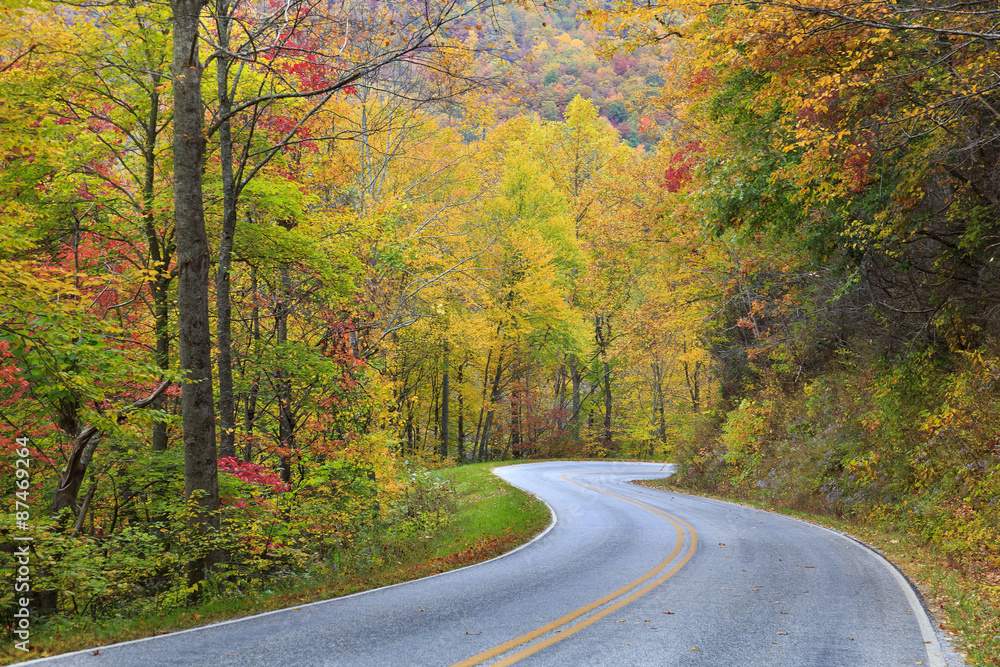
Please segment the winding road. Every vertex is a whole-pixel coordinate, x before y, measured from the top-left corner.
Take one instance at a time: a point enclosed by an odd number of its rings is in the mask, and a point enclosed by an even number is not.
[[[34,661],[38,664],[103,666],[118,665],[328,665],[392,667],[398,665],[649,665],[840,666],[959,665],[960,661],[946,650],[910,584],[882,557],[841,534],[797,520],[732,504],[630,485],[628,480],[669,476],[672,468],[661,464],[616,462],[544,462],[498,468],[497,475],[545,500],[556,520],[540,538],[502,557],[456,571],[351,596],[138,641]]]

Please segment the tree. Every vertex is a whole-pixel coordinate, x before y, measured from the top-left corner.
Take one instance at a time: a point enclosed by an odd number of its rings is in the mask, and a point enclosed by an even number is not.
[[[202,63],[199,57],[200,19],[206,0],[172,0],[173,56],[171,67],[174,101],[173,155],[174,159],[174,223],[177,242],[179,368],[184,377],[181,401],[185,471],[185,496],[192,505],[192,527],[203,534],[219,527],[219,497],[209,309],[210,256],[204,213],[202,175],[206,141],[203,132]],[[192,560],[188,567],[188,582],[196,595],[212,564],[212,557],[206,555]]]
[[[230,271],[240,198],[248,185],[266,165],[284,152],[300,150],[305,145],[353,138],[361,141],[363,178],[368,181],[360,191],[362,209],[377,181],[370,178],[368,136],[380,122],[395,123],[399,117],[393,114],[369,120],[367,99],[394,95],[415,107],[450,99],[484,83],[463,68],[472,52],[493,50],[493,43],[452,39],[450,31],[473,20],[497,3],[493,0],[481,0],[471,3],[443,2],[431,14],[407,3],[379,3],[370,7],[351,3],[323,8],[308,0],[275,7],[271,13],[265,15],[238,1],[218,0],[215,7],[218,114],[208,133],[219,132],[223,206],[216,288],[218,320],[221,450],[226,456],[235,454],[235,404],[231,342]],[[361,127],[335,130],[338,115],[327,108],[337,92],[355,96],[361,101]],[[232,135],[233,119],[270,119],[277,132],[268,138],[251,120],[243,137]],[[324,123],[309,122],[320,115]],[[249,77],[252,88],[244,88]]]
[[[611,128],[600,120],[594,105],[578,96],[571,101],[565,112],[565,122],[547,125],[543,141],[548,150],[546,159],[554,179],[570,201],[574,212],[574,236],[588,241],[587,226],[594,213],[591,209],[595,195],[587,186],[610,159],[618,143]],[[571,424],[578,425],[581,412],[583,379],[580,360],[575,354],[567,354],[568,373],[572,384]],[[578,267],[570,269],[571,301],[574,306],[590,307],[589,297],[580,286]],[[594,315],[594,339],[598,342],[602,339],[597,330],[604,331],[604,325],[596,326],[602,315]],[[604,378],[610,382],[606,372]],[[598,354],[602,355],[600,344]]]

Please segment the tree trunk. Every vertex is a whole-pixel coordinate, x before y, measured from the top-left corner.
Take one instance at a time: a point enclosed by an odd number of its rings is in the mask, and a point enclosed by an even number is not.
[[[457,381],[459,389],[457,395],[457,405],[458,409],[457,424],[457,458],[460,462],[464,461],[465,455],[465,437],[466,439],[464,416],[464,397],[462,389],[464,362],[457,367]]]
[[[485,422],[478,447],[477,459],[485,461],[490,460],[489,435],[492,428],[492,424],[494,416],[494,407],[491,405],[486,413]]]
[[[443,342],[443,372],[441,396],[441,416],[440,439],[440,455],[442,459],[446,459],[448,455],[448,447],[450,419],[450,393],[449,360],[449,351],[448,342]]]
[[[291,483],[291,466],[292,454],[295,447],[295,418],[292,407],[291,377],[288,370],[280,365],[276,371],[276,389],[279,414],[280,467],[280,479],[286,483]],[[275,312],[276,326],[276,342],[279,347],[288,342],[288,316],[290,308],[290,279],[287,266],[280,269],[281,292]]]
[[[654,406],[654,420],[658,421],[658,435],[661,443],[665,448],[666,440],[665,405],[663,368],[659,362],[655,362],[653,366],[655,386],[655,394],[654,399],[656,402]],[[651,456],[653,453],[653,447],[651,444]]]
[[[244,430],[246,434],[246,442],[244,450],[244,460],[249,463],[252,459],[252,440],[251,436],[255,423],[260,380],[259,373],[255,370],[249,391],[246,397],[244,413]],[[251,330],[255,350],[261,338],[259,303],[257,291],[258,285],[255,267],[251,266],[250,274],[251,282],[251,296],[253,303],[251,310]]]
[[[413,422],[413,413],[412,406],[407,406],[407,417],[405,425],[405,431],[406,452],[410,454],[414,453],[415,449],[414,429]]]
[[[169,319],[169,306],[168,297],[170,277],[159,274],[155,280],[153,287],[153,296],[155,313],[154,320],[156,343],[155,359],[158,367],[165,371],[169,369],[169,348],[170,342]],[[168,447],[167,423],[158,420],[153,427],[152,448],[153,452],[165,452]],[[154,407],[159,410],[165,410],[167,406],[167,397],[160,397]],[[167,271],[165,262],[161,271]]]
[[[185,376],[181,403],[185,465],[185,496],[196,510],[191,515],[190,526],[202,535],[218,527],[219,491],[218,487],[209,308],[210,257],[204,217],[202,179],[205,139],[203,135],[202,68],[198,55],[199,19],[205,0],[172,0],[174,124],[173,152],[174,164],[174,215],[177,250],[178,288],[178,333],[180,370]],[[213,560],[211,551],[196,554],[188,564],[188,585],[198,586],[192,596],[196,598]]]
[[[488,410],[479,445],[479,458],[483,460],[491,460],[492,456],[489,443],[490,434],[495,414],[495,405],[499,399],[501,379],[503,370],[503,354],[501,353],[498,358],[493,382],[489,397]]]
[[[483,385],[481,394],[480,409],[473,445],[473,458],[477,460],[481,459],[481,454],[480,439],[482,432],[483,421],[486,410],[489,385],[489,371],[492,358],[492,347],[488,353],[483,372]]]
[[[54,517],[59,516],[65,508],[70,508],[74,514],[78,511],[76,504],[78,494],[85,476],[96,443],[95,436],[99,436],[99,431],[96,427],[88,426],[81,431],[73,440],[67,462],[53,496],[53,500],[50,507],[50,514]],[[90,446],[93,440],[95,445]]]
[[[510,415],[509,414],[511,432],[509,438],[509,445],[512,455],[519,458],[522,439],[520,417],[520,407],[521,393],[516,387],[511,390],[511,399],[509,407]]]
[[[94,451],[102,433],[96,426],[88,426],[81,429],[74,437],[67,462],[53,496],[50,512],[52,516],[57,516],[64,508],[70,508],[77,512],[76,500]],[[119,421],[124,420],[129,411],[149,406],[158,400],[169,385],[170,381],[164,381],[150,396],[134,402],[131,407],[127,407],[118,411],[117,417]]]
[[[217,333],[218,356],[217,360],[219,380],[219,420],[220,428],[219,457],[235,457],[235,417],[236,413],[233,376],[231,317],[231,259],[237,220],[236,204],[237,200],[236,184],[233,167],[233,147],[230,115],[232,108],[232,102],[229,96],[229,74],[232,58],[229,54],[230,36],[232,20],[229,0],[217,0],[215,17],[219,49],[216,62],[217,73],[216,82],[220,120],[219,131],[223,213],[216,278]]]
[[[522,444],[523,444],[521,403],[527,394],[528,382],[527,370],[523,367],[517,367],[511,372],[510,385],[510,401],[509,406],[510,434],[508,440],[511,456],[520,457]]]
[[[143,224],[148,246],[150,268],[157,272],[150,282],[150,289],[153,300],[154,318],[154,332],[156,343],[155,360],[158,367],[165,371],[169,369],[170,332],[169,327],[169,287],[172,280],[170,265],[174,249],[165,234],[162,244],[157,235],[155,221],[156,143],[159,132],[158,122],[159,94],[157,88],[161,78],[154,73],[151,80],[153,87],[150,93],[150,114],[145,130],[143,192]],[[168,446],[167,424],[160,421],[153,424],[152,451],[165,452]],[[166,406],[166,398],[161,396],[153,407],[162,411]]]
[[[604,407],[603,440],[605,446],[610,448],[612,441],[611,423],[612,419],[612,401],[610,371],[608,359],[608,349],[611,333],[610,323],[607,317],[599,314],[595,316],[595,335],[602,364],[603,380],[604,386],[603,391]]]
[[[572,411],[570,419],[571,428],[575,437],[579,438],[580,431],[579,422],[579,416],[581,405],[581,376],[579,372],[577,355],[573,354],[569,360],[569,369],[572,385]]]
[[[685,360],[684,367],[685,377],[690,399],[691,399],[692,412],[697,413],[700,409],[700,372],[701,362],[696,362],[693,371],[689,368],[689,363]],[[684,344],[683,350],[686,353],[688,345]]]
[[[604,402],[605,406],[604,421],[604,441],[606,446],[610,446],[612,442],[612,432],[611,428],[612,420],[612,407],[611,376],[609,364],[606,359],[603,361],[604,383]]]
[[[438,382],[438,376],[435,371],[431,376],[430,386],[429,390],[432,398],[432,404],[428,412],[428,417],[421,438],[421,451],[426,452],[431,451],[436,453],[439,449],[438,433],[440,424]],[[430,446],[427,445],[428,435],[430,440]],[[433,361],[437,361],[436,354]]]
[[[553,410],[556,417],[556,430],[560,432],[564,430],[566,424],[563,416],[566,405],[566,382],[567,378],[565,365],[560,363],[557,369],[555,379],[554,401]]]

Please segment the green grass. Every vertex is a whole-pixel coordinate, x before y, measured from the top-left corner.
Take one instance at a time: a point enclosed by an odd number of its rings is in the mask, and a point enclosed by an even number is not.
[[[952,566],[946,553],[918,536],[889,530],[874,524],[795,510],[752,499],[737,498],[691,490],[676,485],[669,479],[644,481],[643,485],[667,489],[673,492],[715,498],[792,516],[843,532],[876,549],[904,572],[920,591],[929,610],[942,631],[951,638],[953,646],[962,652],[968,665],[1000,666],[1000,586],[994,584],[987,578],[972,576]]]
[[[444,558],[470,550],[482,549],[486,545],[496,541],[506,551],[526,542],[543,530],[551,519],[549,512],[544,504],[533,497],[511,486],[490,472],[497,464],[486,463],[468,465],[436,471],[437,475],[450,482],[461,501],[461,508],[446,530],[454,536],[454,541],[443,540],[434,556]]]
[[[551,517],[544,503],[504,482],[490,472],[497,464],[486,463],[437,470],[433,474],[449,482],[453,490],[453,513],[449,521],[434,532],[424,536],[408,550],[390,562],[340,576],[325,572],[311,572],[267,591],[256,591],[226,598],[217,598],[195,606],[139,617],[92,620],[85,618],[56,618],[42,624],[37,621],[32,625],[31,651],[26,654],[13,648],[13,641],[6,641],[0,648],[0,665],[160,634],[254,614],[313,602],[414,579],[482,561],[502,554],[530,540],[548,525]]]

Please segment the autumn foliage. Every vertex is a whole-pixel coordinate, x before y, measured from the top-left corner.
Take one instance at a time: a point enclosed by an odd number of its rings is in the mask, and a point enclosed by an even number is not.
[[[31,498],[40,564],[36,606],[47,618],[141,614],[186,603],[194,593],[241,595],[324,567],[351,576],[360,566],[401,558],[426,532],[447,525],[449,496],[422,468],[478,460],[579,456],[676,458],[683,483],[890,523],[939,542],[958,566],[997,571],[997,335],[998,160],[995,12],[882,3],[594,3],[547,12],[528,3],[215,3],[199,6],[204,150],[201,188],[210,277],[196,285],[209,304],[212,412],[218,451],[196,465],[219,475],[217,530],[195,530],[199,493],[186,500],[182,399],[192,385],[179,364],[182,252],[176,221],[175,110],[168,7],[140,2],[79,9],[30,0],[0,9],[0,452],[28,437],[32,459]],[[205,559],[208,576],[192,584],[183,574],[193,558]],[[455,558],[462,562],[500,549],[488,541]],[[16,491],[8,474],[0,484],[7,498]]]

